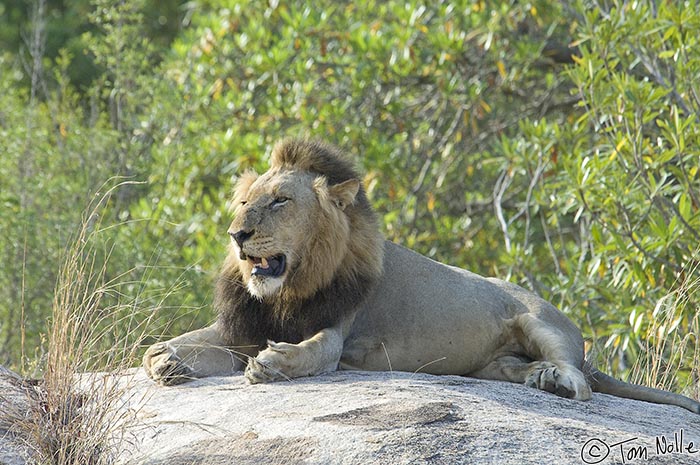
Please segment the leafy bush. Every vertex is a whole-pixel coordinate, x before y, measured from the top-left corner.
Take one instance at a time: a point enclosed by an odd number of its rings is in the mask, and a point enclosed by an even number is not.
[[[700,193],[698,121],[700,106],[696,78],[700,56],[696,46],[700,17],[693,7],[673,3],[637,2],[630,4],[613,2],[608,9],[583,2],[576,5],[578,57],[566,74],[572,79],[582,114],[573,115],[563,124],[543,120],[523,122],[520,136],[502,142],[503,153],[510,159],[522,184],[530,182],[531,194],[523,204],[524,212],[539,219],[541,230],[526,231],[518,243],[523,245],[546,244],[550,256],[536,254],[537,264],[527,246],[517,251],[514,258],[519,268],[543,281],[542,291],[582,323],[595,348],[602,352],[615,373],[635,363],[644,368],[649,363],[678,374],[682,385],[697,385],[699,283]],[[668,376],[659,383],[669,383]]]

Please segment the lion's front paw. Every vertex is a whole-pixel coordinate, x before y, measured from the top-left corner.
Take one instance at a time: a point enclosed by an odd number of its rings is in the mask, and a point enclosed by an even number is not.
[[[311,375],[303,371],[303,350],[298,345],[285,343],[276,343],[268,340],[268,348],[260,352],[255,358],[251,358],[245,371],[245,375],[249,382],[253,384],[281,380],[288,380],[295,377]]]
[[[525,384],[530,387],[534,387],[557,395],[561,397],[577,399],[578,400],[588,400],[591,396],[591,391],[582,373],[573,367],[567,366],[560,367],[553,363],[543,361],[531,371],[525,381]]]
[[[149,377],[159,384],[164,385],[176,385],[187,381],[193,378],[193,371],[182,360],[176,353],[175,348],[166,342],[155,344],[148,348],[143,358],[143,365],[145,370]]]

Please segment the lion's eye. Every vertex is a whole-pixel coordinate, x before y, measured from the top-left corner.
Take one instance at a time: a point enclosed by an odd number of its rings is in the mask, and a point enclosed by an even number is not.
[[[245,206],[247,203],[247,201],[243,200],[239,202],[240,207],[241,206]]]
[[[270,206],[273,208],[279,207],[287,203],[290,199],[285,197],[277,197],[271,202]]]

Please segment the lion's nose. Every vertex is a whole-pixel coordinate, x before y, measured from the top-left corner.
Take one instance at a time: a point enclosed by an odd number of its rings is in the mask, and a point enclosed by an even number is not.
[[[243,230],[239,230],[238,232],[233,233],[229,233],[231,237],[235,240],[239,247],[242,247],[244,242],[250,238],[254,233],[254,230],[248,231]]]

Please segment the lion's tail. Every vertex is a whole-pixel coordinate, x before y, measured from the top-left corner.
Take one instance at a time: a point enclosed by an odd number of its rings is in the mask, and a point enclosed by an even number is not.
[[[662,404],[676,405],[686,409],[694,413],[700,414],[700,403],[682,395],[648,387],[633,384],[621,381],[610,376],[598,370],[586,361],[583,368],[587,379],[593,391],[613,395],[619,397],[628,398]]]

